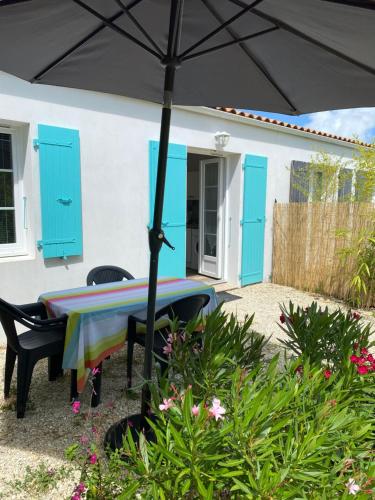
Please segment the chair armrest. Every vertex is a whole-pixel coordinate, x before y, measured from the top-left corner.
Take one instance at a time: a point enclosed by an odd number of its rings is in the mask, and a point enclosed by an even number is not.
[[[146,325],[147,323],[147,319],[140,318],[136,316],[132,315],[131,314],[128,318],[128,321],[133,321],[137,323],[140,323]]]
[[[15,306],[19,309],[24,313],[25,313],[30,316],[39,316],[41,320],[42,319],[47,319],[47,312],[44,303],[40,302],[35,302],[37,303],[32,303],[19,305]]]
[[[169,315],[170,310],[170,306],[169,305],[164,307],[155,313],[155,322],[164,316]],[[130,315],[128,319],[132,321],[146,325],[147,323],[147,318],[140,318],[136,316],[132,315]]]
[[[66,327],[68,316],[65,314],[61,316],[56,318],[44,319],[39,319],[32,316],[37,310],[37,306],[34,304],[27,304],[19,306],[11,306],[18,316],[16,320],[25,326],[31,329],[35,329],[40,331],[44,330],[44,331],[48,330],[52,328],[57,328]]]

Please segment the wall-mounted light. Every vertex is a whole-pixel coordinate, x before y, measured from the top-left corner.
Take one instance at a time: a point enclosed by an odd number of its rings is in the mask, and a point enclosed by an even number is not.
[[[216,149],[220,150],[226,147],[228,144],[230,138],[230,134],[226,132],[222,131],[224,132],[217,132],[214,134],[215,142]]]

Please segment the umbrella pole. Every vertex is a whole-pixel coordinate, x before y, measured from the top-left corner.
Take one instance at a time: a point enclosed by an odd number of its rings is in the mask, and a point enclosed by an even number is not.
[[[168,64],[165,71],[164,102],[162,112],[158,160],[158,164],[155,197],[154,208],[153,225],[149,233],[150,261],[148,298],[147,321],[147,326],[145,343],[144,371],[143,375],[145,383],[142,390],[142,399],[141,412],[143,417],[147,415],[150,399],[150,393],[148,384],[151,379],[152,373],[153,351],[156,295],[157,291],[157,279],[159,255],[163,242],[170,246],[166,239],[162,227],[162,215],[167,164],[167,160],[172,104],[173,86],[176,67]]]
[[[144,375],[144,384],[142,391],[141,413],[127,417],[112,425],[107,431],[104,441],[105,446],[113,450],[122,446],[123,436],[129,426],[132,431],[133,439],[138,440],[138,432],[145,429],[147,439],[152,439],[152,435],[145,419],[149,414],[151,396],[149,386],[152,374],[153,351],[158,264],[160,250],[164,243],[173,248],[166,239],[162,227],[162,218],[169,138],[174,86],[175,73],[180,63],[177,56],[180,39],[183,4],[184,0],[172,0],[170,18],[167,55],[162,62],[165,68],[163,105],[161,121],[157,176],[152,227],[149,233],[150,261],[148,297],[147,324],[145,343]]]
[[[149,233],[150,259],[147,320],[147,325],[145,342],[144,377],[144,385],[142,391],[141,416],[145,417],[148,413],[150,401],[149,383],[151,379],[152,371],[155,313],[155,309],[157,286],[157,278],[159,254],[163,243],[174,249],[166,239],[162,227],[162,218],[167,162],[168,147],[174,87],[175,75],[176,70],[180,63],[177,54],[179,48],[184,0],[172,0],[171,5],[167,54],[162,63],[165,67],[164,92],[162,115],[161,121],[158,163],[154,208],[153,226]]]

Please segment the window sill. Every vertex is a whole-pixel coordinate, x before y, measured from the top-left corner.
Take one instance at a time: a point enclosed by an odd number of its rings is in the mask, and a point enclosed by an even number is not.
[[[28,260],[34,260],[35,256],[30,254],[25,251],[19,250],[20,251],[9,252],[2,254],[0,252],[0,264],[2,263],[19,261]]]

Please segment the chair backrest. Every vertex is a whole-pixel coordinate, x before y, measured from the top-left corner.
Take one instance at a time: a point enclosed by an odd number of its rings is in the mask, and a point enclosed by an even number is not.
[[[134,279],[134,276],[124,269],[120,267],[114,266],[98,266],[91,270],[87,276],[86,281],[87,286],[98,285],[105,283],[112,283],[116,281],[123,281],[123,279],[132,280]]]
[[[121,268],[116,266],[99,266],[92,269],[88,274],[86,280],[87,286],[91,286],[96,284],[100,284],[123,281],[124,279],[129,280],[134,279],[134,276],[127,271]]]
[[[59,318],[47,319],[38,319],[31,316],[20,309],[20,308],[0,299],[0,321],[7,337],[8,343],[14,351],[18,352],[19,348],[18,334],[16,329],[15,322],[19,323],[31,330],[38,331],[47,331],[56,328],[62,328],[66,326],[67,317],[63,316]]]
[[[186,323],[196,317],[208,303],[210,300],[210,296],[206,294],[196,294],[178,300],[170,304],[157,312],[156,319],[157,319],[167,314],[172,321],[176,317],[180,321]]]

